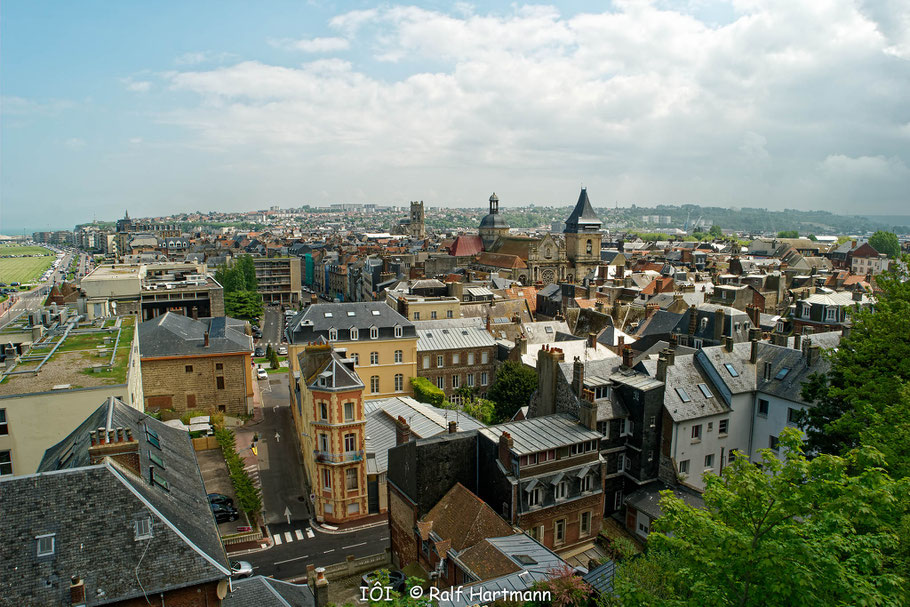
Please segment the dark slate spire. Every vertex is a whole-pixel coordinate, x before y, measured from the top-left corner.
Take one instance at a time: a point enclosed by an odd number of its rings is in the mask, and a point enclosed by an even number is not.
[[[569,217],[565,222],[564,233],[575,233],[601,230],[602,223],[592,207],[587,194],[586,188],[582,187],[577,203]]]

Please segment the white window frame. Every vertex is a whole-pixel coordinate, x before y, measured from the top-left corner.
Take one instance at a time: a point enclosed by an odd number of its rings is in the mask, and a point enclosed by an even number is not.
[[[713,469],[714,465],[714,453],[710,453],[705,455],[704,464],[704,469]]]
[[[436,367],[439,368],[443,368],[444,366],[444,356],[442,355],[437,355],[436,358]]]
[[[585,536],[589,535],[591,533],[592,523],[592,515],[591,511],[584,511],[580,513],[579,520],[579,525],[580,535]]]
[[[489,362],[489,352],[487,351],[482,351],[481,354],[481,364],[488,364]]]
[[[152,537],[152,521],[150,517],[144,517],[134,521],[134,539],[137,540],[148,539]]]
[[[466,375],[466,385],[469,387],[474,387],[475,385],[475,374],[471,373],[470,373]]]
[[[456,389],[460,387],[460,375],[456,374],[452,376],[452,389]]]
[[[482,371],[484,372],[481,372],[481,386],[487,386],[488,384],[488,374],[486,371]]]
[[[350,340],[355,341],[359,339],[359,330],[356,328],[351,328],[350,331]]]
[[[474,365],[475,363],[475,356],[474,352],[469,352],[467,355],[467,364],[470,365]]]
[[[394,377],[394,386],[396,392],[402,392],[404,388],[403,387],[403,374],[396,374]]]
[[[41,557],[55,555],[55,533],[45,534],[36,536],[36,556]],[[42,541],[50,540],[50,547],[45,546],[42,551]]]
[[[445,377],[443,376],[438,376],[436,379],[436,384],[437,388],[442,389],[444,389],[445,385]]]
[[[401,350],[396,350],[394,353],[394,359],[395,363],[402,363],[403,361],[403,351]]]
[[[347,402],[343,404],[344,418],[344,422],[350,422],[354,420],[354,416],[355,408],[353,402]]]
[[[541,489],[538,487],[534,487],[528,494],[528,503],[530,507],[540,506],[541,501]]]
[[[375,366],[379,364],[379,355],[378,351],[374,351],[370,353],[370,364],[371,366]]]
[[[682,460],[678,462],[678,470],[679,474],[689,474],[689,468],[690,460],[686,459],[687,460]]]
[[[376,394],[380,392],[379,387],[379,376],[373,375],[370,379],[370,386],[372,394]]]
[[[370,329],[370,339],[378,339],[379,335],[379,329],[375,326],[371,326]]]
[[[554,487],[554,499],[559,500],[565,500],[568,496],[568,483],[564,480],[557,483]]]
[[[429,369],[430,367],[430,356],[428,355],[424,355],[423,358],[423,369]]]
[[[357,451],[357,442],[355,433],[348,433],[344,435],[343,439],[344,453],[351,453]]]
[[[356,468],[348,468],[345,472],[345,485],[346,491],[355,491],[359,489],[359,476],[358,472]],[[353,483],[351,482],[353,479]]]
[[[394,335],[397,339],[398,338],[402,337],[403,333],[403,329],[400,325],[396,325],[394,328]]]
[[[456,352],[452,354],[452,365],[456,365],[460,364],[460,354]]]
[[[331,341],[337,341],[338,339],[338,332],[336,328],[330,328],[328,332],[328,340]]]

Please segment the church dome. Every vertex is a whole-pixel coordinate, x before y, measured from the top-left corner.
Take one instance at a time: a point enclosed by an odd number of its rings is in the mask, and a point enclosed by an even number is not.
[[[510,228],[504,217],[497,213],[490,213],[483,218],[480,223],[480,228]]]

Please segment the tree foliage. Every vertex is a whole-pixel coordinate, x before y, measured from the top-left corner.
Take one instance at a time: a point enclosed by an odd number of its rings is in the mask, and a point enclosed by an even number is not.
[[[714,238],[722,238],[723,236],[722,228],[719,225],[715,224],[711,226],[709,232],[710,236]]]
[[[777,235],[779,239],[780,238],[799,238],[798,230],[785,230],[783,231],[779,231]]]
[[[426,378],[422,377],[413,377],[409,380],[414,391],[414,396],[417,401],[430,404],[436,407],[443,407],[445,400],[445,395],[444,391],[436,386]]]
[[[497,419],[503,421],[511,419],[520,408],[528,404],[532,395],[537,388],[537,375],[535,371],[519,362],[513,361],[506,361],[498,369],[494,380],[487,393],[487,398],[493,402]]]
[[[766,448],[759,467],[740,456],[718,476],[707,474],[703,509],[693,507],[666,491],[661,498],[662,517],[654,523],[647,554],[639,566],[657,569],[663,581],[642,583],[633,576],[623,575],[620,587],[624,604],[753,606],[776,605],[907,605],[907,522],[910,511],[908,479],[894,480],[883,470],[883,456],[873,448],[862,447],[842,457],[824,454],[808,460],[803,452],[798,430],[785,428],[780,437],[783,460]]]
[[[263,311],[262,297],[258,292],[252,291],[238,291],[240,292],[224,293],[225,313],[231,317],[251,321],[261,316]]]
[[[220,428],[215,431],[215,436],[223,454],[240,508],[247,513],[251,523],[254,523],[256,516],[262,508],[261,493],[259,489],[253,482],[245,468],[245,462],[236,451],[236,439],[233,431],[228,429]]]
[[[252,320],[262,315],[262,296],[257,292],[258,286],[255,274],[255,266],[251,255],[241,255],[235,259],[232,266],[225,265],[220,267],[215,273],[215,278],[222,286],[224,290],[225,313],[229,316],[244,320]]]
[[[869,245],[873,247],[877,252],[886,254],[890,259],[896,259],[900,257],[901,250],[899,241],[895,233],[878,230],[868,240]]]

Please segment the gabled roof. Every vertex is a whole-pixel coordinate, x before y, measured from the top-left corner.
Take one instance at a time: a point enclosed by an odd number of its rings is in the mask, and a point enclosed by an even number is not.
[[[477,259],[477,264],[502,268],[521,269],[528,268],[523,259],[519,256],[487,252],[482,252]]]
[[[456,257],[465,256],[472,256],[480,253],[483,249],[483,242],[479,235],[463,235],[456,238],[449,248],[449,254]]]
[[[586,189],[583,187],[581,191],[575,207],[570,215],[565,222],[565,226],[564,233],[576,233],[582,231],[599,230],[602,225],[602,222],[592,208]]]
[[[302,584],[295,584],[262,576],[256,576],[249,578],[237,580],[231,582],[232,591],[222,600],[222,607],[315,607],[315,598],[309,586]]]
[[[451,540],[451,548],[457,552],[474,546],[486,538],[509,534],[513,533],[512,526],[503,519],[487,504],[460,483],[456,483],[433,507],[421,520],[432,523],[431,531],[443,540]]]
[[[312,380],[308,386],[310,390],[325,391],[355,390],[364,388],[364,384],[357,373],[346,365],[340,355],[333,348],[331,355],[324,366],[314,374]],[[305,355],[301,353],[301,358]]]
[[[139,334],[140,354],[142,358],[150,358],[172,356],[188,356],[218,354],[248,353],[252,351],[252,338],[245,334],[243,321],[224,316],[218,317],[197,319],[169,312],[139,324]],[[209,347],[204,346],[206,331],[209,335]]]

